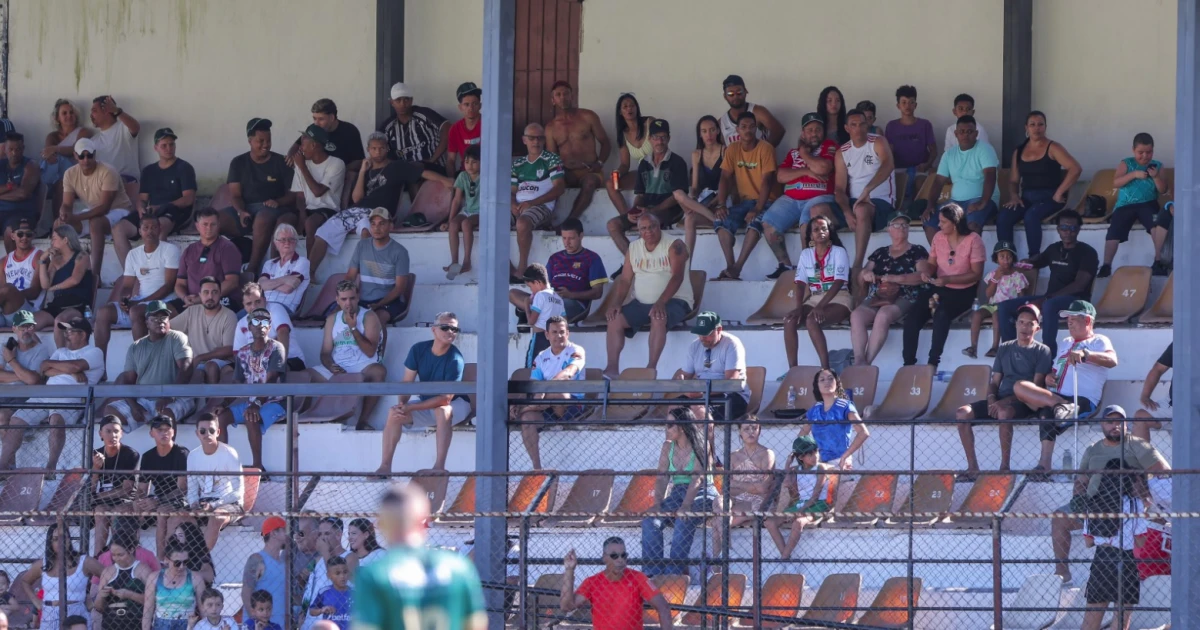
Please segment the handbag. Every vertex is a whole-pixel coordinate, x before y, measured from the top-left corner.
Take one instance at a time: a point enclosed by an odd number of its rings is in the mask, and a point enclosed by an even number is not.
[[[1107,216],[1107,201],[1103,196],[1097,195],[1087,195],[1084,200],[1083,211],[1084,218],[1102,218]]]

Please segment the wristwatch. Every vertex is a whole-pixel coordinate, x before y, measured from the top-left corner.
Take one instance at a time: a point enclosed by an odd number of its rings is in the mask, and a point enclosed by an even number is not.
[[[1082,363],[1087,363],[1090,356],[1090,352],[1088,349],[1084,348],[1083,350],[1082,348]]]

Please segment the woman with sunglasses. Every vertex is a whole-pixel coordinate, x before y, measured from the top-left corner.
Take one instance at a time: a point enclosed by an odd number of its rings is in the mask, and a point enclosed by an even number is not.
[[[66,599],[68,615],[88,616],[86,602],[89,583],[92,578],[98,578],[104,569],[95,558],[83,556],[75,549],[68,532],[60,531],[56,523],[46,529],[43,562],[32,562],[31,567],[18,577],[16,592],[20,598],[32,602],[40,612],[41,622],[40,628],[47,630],[60,630],[61,599]],[[60,593],[60,576],[66,574],[66,593]],[[33,597],[39,583],[44,594],[41,598]]]
[[[35,322],[39,331],[62,321],[71,321],[83,318],[85,310],[90,309],[95,297],[95,283],[89,256],[83,253],[78,233],[69,225],[60,225],[52,231],[49,251],[41,259],[38,272],[41,285],[46,288],[45,299],[41,309],[35,315]],[[54,334],[56,346],[61,347],[65,345],[64,333],[55,326]]]
[[[259,281],[267,301],[279,304],[285,308],[293,318],[297,315],[311,278],[310,262],[308,258],[297,252],[298,234],[294,226],[282,222],[276,228],[273,235],[271,252],[277,254],[264,263]]]
[[[351,553],[346,558],[352,577],[358,568],[367,566],[383,558],[386,552],[377,541],[374,525],[369,518],[357,518],[350,521],[347,531],[347,539]]]
[[[211,555],[206,545],[203,532],[196,523],[189,520],[180,523],[175,527],[172,538],[164,544],[169,544],[172,539],[181,544],[183,549],[189,552],[187,568],[203,580],[205,588],[210,587],[215,579],[215,570]]]
[[[658,474],[655,486],[654,503],[647,512],[673,512],[682,510],[693,512],[709,512],[716,506],[719,496],[709,472],[709,450],[693,413],[688,407],[671,408],[665,430],[666,440],[661,449],[657,470]],[[664,560],[663,528],[672,523],[670,517],[646,517],[641,524],[642,558],[647,576],[666,574],[686,574],[688,565],[674,562],[687,559],[700,518],[692,517],[678,517],[673,519],[673,532],[670,551],[670,560]]]
[[[871,254],[858,278],[860,295],[866,295],[866,299],[851,313],[851,332],[852,348],[855,365],[871,365],[886,343],[890,326],[910,312],[922,295],[923,281],[917,267],[919,262],[929,258],[929,252],[921,245],[909,241],[910,217],[898,211],[889,221],[887,230],[891,243],[876,250]]]
[[[146,580],[146,590],[144,596],[142,630],[187,630],[189,618],[196,614],[196,609],[205,588],[204,581],[187,568],[191,554],[179,541],[172,539],[167,545],[162,569],[148,576]]]
[[[939,363],[952,321],[970,309],[978,294],[978,285],[982,277],[986,253],[981,237],[968,228],[965,210],[957,204],[949,202],[938,211],[938,231],[932,240],[929,258],[918,263],[922,281],[933,286],[928,299],[919,299],[907,316],[904,323],[903,352],[904,365],[916,365],[920,331],[926,322],[933,320],[933,336],[929,354],[929,364],[936,367]]]

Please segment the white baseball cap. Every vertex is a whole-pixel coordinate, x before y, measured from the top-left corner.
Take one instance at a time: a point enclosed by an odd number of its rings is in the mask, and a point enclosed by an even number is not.
[[[391,88],[390,93],[391,99],[408,98],[413,98],[415,94],[413,90],[403,82],[396,82]]]
[[[74,145],[74,151],[75,155],[79,155],[85,152],[90,152],[94,154],[96,151],[96,146],[93,140],[89,138],[80,138]]]

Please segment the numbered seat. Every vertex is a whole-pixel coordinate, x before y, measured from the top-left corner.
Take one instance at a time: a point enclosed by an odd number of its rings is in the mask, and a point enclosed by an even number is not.
[[[787,573],[777,573],[770,576],[761,587],[761,596],[758,598],[762,616],[785,617],[794,618],[800,606],[804,587],[805,579],[802,574]],[[754,626],[752,617],[738,617],[734,619],[733,627],[740,628],[760,627],[765,628],[780,628],[789,624],[784,622],[765,620],[758,626]]]
[[[962,505],[958,508],[957,512],[985,513],[984,514],[1001,512],[1015,485],[1015,474],[996,474],[980,473],[970,490]],[[973,516],[969,517],[948,517],[935,527],[966,529],[991,527],[991,518],[987,516]]]
[[[747,386],[750,392],[750,396],[747,403],[747,414],[757,414],[760,408],[765,385],[766,373],[766,368],[761,366],[748,366],[746,369],[746,378]]]
[[[556,510],[554,515],[544,521],[543,527],[588,527],[595,523],[599,516],[607,511],[611,502],[614,474],[614,470],[590,470],[578,476],[575,482],[571,487],[561,507]],[[571,513],[582,513],[586,516],[571,515]]]
[[[850,394],[855,405],[860,411],[874,404],[876,395],[879,375],[879,367],[872,365],[854,365],[845,368],[840,375],[840,379],[845,390]]]
[[[873,628],[907,628],[910,622],[909,611],[909,593],[911,588],[911,605],[913,609],[917,607],[923,583],[922,579],[918,577],[912,579],[911,586],[908,577],[892,577],[885,582],[868,609],[855,625]]]
[[[547,515],[555,504],[558,482],[556,471],[546,470],[526,473],[522,475],[507,504],[508,512],[529,512],[535,515]],[[520,519],[515,517],[508,520],[513,525],[520,524]],[[544,485],[547,490],[541,495],[541,499],[534,503]],[[542,518],[533,518],[530,524],[538,524]]]
[[[787,400],[789,387],[794,388],[795,392],[795,409],[807,409],[813,405],[814,401],[812,392],[813,382],[817,373],[821,368],[817,366],[797,366],[789,369],[771,401],[764,410],[763,414],[769,417],[774,417],[774,411],[787,409]]]
[[[854,513],[882,513],[891,514],[898,478],[896,473],[886,473],[882,474],[865,474],[861,475],[844,507],[830,515],[823,523],[822,527],[847,528],[873,528],[880,519],[888,517],[854,515]]]
[[[944,513],[949,512],[953,499],[954,475],[925,473],[917,476],[910,491],[910,495],[895,506],[896,516],[890,517],[881,523],[881,527],[890,528],[928,527],[939,521]],[[913,517],[908,514],[933,514],[936,516],[925,516]]]
[[[747,580],[745,575],[732,573],[728,575],[728,600],[724,596],[722,585],[725,577],[722,573],[712,574],[708,581],[703,606],[712,609],[727,609],[741,607]],[[719,623],[721,618],[696,612],[688,612],[683,615],[677,628],[699,628],[703,622],[706,627],[713,627],[714,623]]]
[[[1141,266],[1124,266],[1114,270],[1102,297],[1096,305],[1097,316],[1095,321],[1105,323],[1121,323],[1126,322],[1144,309],[1149,297],[1152,272],[1151,267]]]
[[[1161,294],[1146,312],[1138,318],[1139,323],[1146,324],[1168,324],[1173,322],[1173,272],[1168,278]]]
[[[815,622],[845,624],[855,615],[863,576],[859,573],[829,574],[822,582],[809,607],[799,618],[800,624],[796,627],[808,630],[809,626],[805,626],[804,622]]]
[[[449,476],[446,472],[432,469],[424,469],[416,472],[410,481],[424,490],[430,502],[430,511],[435,514],[441,511],[444,505],[449,481]]]
[[[1041,574],[1026,577],[1010,606],[1014,610],[1003,612],[1003,627],[1010,630],[1043,630],[1054,623],[1058,615],[1057,609],[1061,606],[1062,577],[1055,574]],[[1134,628],[1153,627],[1157,626],[1130,625]],[[992,630],[997,630],[993,624]]]
[[[56,522],[54,514],[63,509],[76,510],[81,507],[83,495],[82,487],[83,479],[83,469],[73,469],[63,474],[50,500],[41,516],[32,517],[26,520],[26,524],[37,526],[47,526]]]
[[[988,385],[991,375],[991,367],[987,365],[963,365],[955,370],[943,395],[933,410],[928,414],[929,418],[941,420],[953,420],[956,416],[956,410],[963,405],[967,405],[987,397]]]
[[[644,470],[632,476],[617,505],[612,511],[618,515],[606,514],[598,519],[597,525],[615,527],[640,525],[641,519],[640,514],[646,512],[655,502],[655,488],[658,474],[656,470]],[[619,516],[626,513],[630,516]]]
[[[1113,211],[1118,192],[1113,183],[1115,169],[1099,169],[1088,184],[1084,194],[1076,206],[1076,210],[1083,217],[1086,204],[1086,198],[1091,195],[1096,195],[1105,199],[1105,213],[1103,217],[1084,217],[1082,222],[1092,224],[1107,222]]]
[[[745,324],[749,326],[764,326],[781,325],[787,314],[796,308],[796,295],[797,287],[792,273],[784,273],[777,279],[765,303],[755,312],[746,319]]]
[[[680,575],[660,575],[650,578],[650,582],[658,589],[670,607],[674,608],[684,605],[690,580],[687,574]],[[656,610],[651,607],[644,610],[643,623],[647,626],[660,626],[660,619]],[[673,612],[672,622],[677,619],[679,613]]]
[[[21,523],[24,518],[21,513],[37,511],[40,506],[43,488],[44,476],[43,472],[24,470],[18,470],[8,476],[0,493],[0,524],[13,525]]]
[[[934,367],[930,365],[902,366],[895,375],[884,399],[873,411],[872,418],[895,420],[912,420],[922,415],[928,408],[931,396]]]
[[[639,392],[632,393],[610,393],[608,407],[603,411],[605,420],[635,420],[641,418],[651,411],[650,405],[626,402],[646,400],[657,397],[651,393]],[[617,380],[626,381],[651,381],[657,378],[656,370],[652,368],[627,368],[620,373]]]

